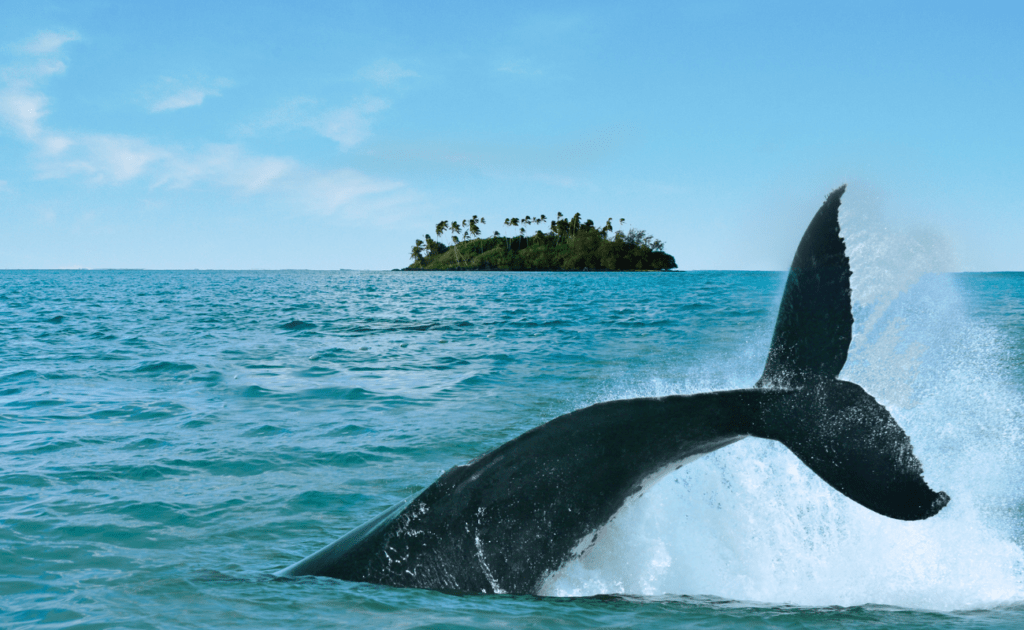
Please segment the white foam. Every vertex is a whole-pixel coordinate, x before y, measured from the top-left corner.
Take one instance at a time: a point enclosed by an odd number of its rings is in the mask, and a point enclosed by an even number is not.
[[[848,230],[848,214],[856,215],[856,199],[846,199],[841,218],[852,266],[856,324],[850,359],[841,377],[858,383],[885,405],[909,434],[932,487],[948,491],[953,501],[937,516],[921,522],[900,522],[872,513],[830,488],[780,444],[751,438],[703,458],[670,475],[627,506],[601,531],[593,545],[580,557],[566,564],[545,582],[544,594],[566,596],[604,593],[712,595],[731,599],[816,606],[875,604],[953,611],[1024,601],[1024,552],[1017,543],[1024,532],[1016,514],[1023,501],[1024,468],[1020,460],[1022,394],[1006,371],[998,336],[967,317],[952,277],[932,274],[947,269],[946,250],[931,236],[924,239],[864,221]],[[730,382],[716,388],[750,385]]]

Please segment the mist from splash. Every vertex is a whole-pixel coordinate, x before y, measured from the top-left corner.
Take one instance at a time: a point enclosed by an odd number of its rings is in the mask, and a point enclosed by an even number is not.
[[[901,522],[873,513],[830,488],[780,443],[749,438],[681,468],[630,502],[602,529],[593,546],[550,576],[541,592],[564,597],[605,593],[710,595],[737,600],[817,606],[889,605],[913,609],[966,610],[1024,601],[1024,489],[1024,466],[1019,455],[1024,425],[1021,382],[1012,376],[998,333],[972,320],[958,291],[956,277],[947,274],[951,258],[941,239],[924,231],[895,230],[880,221],[869,202],[847,193],[839,216],[851,263],[855,325],[849,360],[840,378],[858,383],[885,405],[910,436],[931,488],[947,491],[953,500],[939,515],[925,521]],[[749,387],[747,378],[722,378],[710,388],[706,375],[697,374],[669,392],[661,382],[648,391],[619,391],[616,398]]]

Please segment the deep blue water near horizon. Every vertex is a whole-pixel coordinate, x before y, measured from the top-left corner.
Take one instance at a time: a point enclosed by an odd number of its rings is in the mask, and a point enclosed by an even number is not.
[[[954,499],[936,518],[909,524],[874,515],[830,489],[780,445],[750,438],[688,465],[627,506],[601,533],[596,546],[549,577],[540,597],[456,595],[313,578],[277,580],[271,575],[430,484],[437,476],[562,413],[605,400],[751,386],[764,364],[785,274],[768,272],[698,272],[630,274],[536,273],[0,271],[0,628],[507,628],[679,627],[776,628],[1021,628],[1024,616],[1024,274],[925,274],[899,287],[854,267],[855,337],[842,377],[860,384],[888,408],[911,437],[929,483]]]

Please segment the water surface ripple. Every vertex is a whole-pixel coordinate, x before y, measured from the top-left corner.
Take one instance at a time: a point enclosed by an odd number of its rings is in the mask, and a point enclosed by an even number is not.
[[[557,415],[603,400],[750,386],[763,367],[784,273],[708,272],[630,274],[532,273],[2,271],[0,286],[0,627],[106,628],[323,627],[525,627],[548,628],[724,626],[729,627],[1020,627],[1024,622],[1023,494],[1017,476],[1024,383],[1024,275],[973,274],[925,280],[857,331],[846,373],[886,403],[912,436],[932,484],[955,496],[950,510],[926,527],[880,521],[825,486],[781,447],[749,439],[670,477],[610,525],[593,551],[550,578],[545,597],[458,596],[314,578],[279,580],[270,575],[431,483],[438,475]]]

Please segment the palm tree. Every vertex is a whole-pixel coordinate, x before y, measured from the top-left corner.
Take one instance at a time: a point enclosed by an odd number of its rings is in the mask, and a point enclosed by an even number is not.
[[[475,239],[480,236],[481,231],[478,225],[477,215],[473,215],[473,217],[466,222],[464,220],[463,240],[468,240],[471,236]],[[479,242],[477,239],[476,248],[477,253],[480,253]]]
[[[552,231],[556,233],[558,237],[556,241],[556,246],[560,241],[562,236],[568,229],[568,225],[561,212],[557,212],[556,220],[552,222]]]
[[[450,237],[453,243],[455,253],[457,269],[461,262],[458,249],[458,245],[460,241],[457,231],[453,231]]]
[[[415,262],[422,263],[423,261],[423,255],[422,255],[424,244],[423,240],[417,239],[412,249],[411,257]]]
[[[519,225],[519,219],[517,218],[513,218],[509,219],[509,225],[512,227],[518,227]],[[509,250],[510,248],[510,240],[509,242]]]
[[[581,222],[581,216],[578,211],[572,218],[570,222],[570,228],[573,236],[578,232]]]

